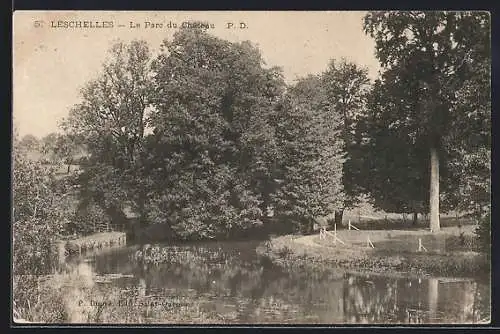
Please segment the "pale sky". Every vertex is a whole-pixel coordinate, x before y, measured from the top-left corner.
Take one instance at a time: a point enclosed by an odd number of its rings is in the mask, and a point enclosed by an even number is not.
[[[283,67],[286,81],[291,82],[298,77],[319,73],[325,70],[330,59],[346,58],[368,68],[371,78],[375,77],[379,68],[378,63],[374,56],[374,41],[362,32],[362,18],[366,12],[352,11],[298,11],[276,12],[209,11],[201,12],[164,11],[150,12],[56,11],[15,11],[13,21],[13,113],[14,123],[21,136],[30,133],[40,137],[57,130],[59,121],[68,114],[70,107],[79,101],[79,89],[98,74],[111,42],[116,39],[127,41],[134,39],[143,39],[149,42],[151,48],[157,51],[164,38],[171,39],[175,29],[166,27],[169,22],[180,24],[185,21],[199,20],[214,24],[215,28],[207,30],[214,35],[232,41],[249,40],[258,46],[267,65]],[[52,28],[52,21],[99,21],[113,21],[113,28]],[[164,24],[164,28],[144,28],[145,21]],[[139,23],[140,28],[130,28],[130,22]],[[239,22],[245,22],[246,29],[239,29]],[[227,29],[228,22],[234,23],[235,28]],[[38,28],[36,21],[43,21],[42,26]]]

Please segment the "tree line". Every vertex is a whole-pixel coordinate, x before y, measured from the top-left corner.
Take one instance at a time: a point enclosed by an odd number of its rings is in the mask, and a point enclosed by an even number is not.
[[[367,68],[346,59],[332,59],[321,74],[305,76],[292,84],[286,84],[280,68],[265,65],[259,48],[249,42],[234,43],[213,36],[202,29],[178,30],[171,39],[163,42],[159,55],[153,57],[150,47],[145,41],[119,42],[113,45],[98,77],[86,84],[81,91],[81,101],[73,107],[62,125],[66,140],[85,147],[89,157],[75,181],[79,186],[80,209],[94,204],[112,220],[122,220],[125,204],[137,212],[141,225],[166,224],[179,239],[231,237],[233,233],[275,220],[285,221],[305,232],[312,231],[315,218],[334,215],[337,222],[341,221],[344,210],[355,207],[361,195],[367,195],[377,208],[398,213],[429,213],[432,231],[439,231],[439,212],[457,209],[482,214],[490,202],[491,101],[490,96],[490,16],[481,12],[371,12],[364,17],[363,30],[375,40],[375,54],[382,68],[376,80],[370,81]]]

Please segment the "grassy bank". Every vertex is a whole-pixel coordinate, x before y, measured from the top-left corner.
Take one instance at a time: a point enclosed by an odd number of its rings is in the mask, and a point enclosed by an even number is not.
[[[337,232],[337,237],[345,243],[333,243],[333,237],[329,235],[323,239],[318,235],[300,236],[285,236],[274,238],[258,247],[257,252],[279,266],[291,268],[303,267],[312,270],[326,271],[331,270],[359,271],[395,275],[420,275],[474,277],[481,275],[490,275],[489,263],[486,255],[477,252],[472,227],[467,228],[447,227],[436,233],[431,233],[426,229],[407,231],[402,230],[376,231],[356,231],[342,230]],[[419,246],[419,238],[426,250],[417,251]],[[375,247],[368,246],[368,237]]]

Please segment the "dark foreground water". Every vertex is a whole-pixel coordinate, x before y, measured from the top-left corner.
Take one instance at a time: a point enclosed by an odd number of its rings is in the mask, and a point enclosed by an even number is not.
[[[355,274],[334,275],[302,270],[287,271],[281,270],[258,258],[255,252],[257,242],[224,242],[177,246],[164,246],[163,256],[151,257],[156,259],[168,257],[168,261],[147,264],[134,261],[135,248],[118,249],[90,256],[85,260],[95,274],[112,278],[103,283],[110,287],[124,289],[136,289],[143,296],[152,296],[168,302],[183,304],[196,303],[200,310],[223,323],[249,324],[254,323],[341,324],[406,323],[476,323],[490,321],[490,286],[488,281],[477,279],[425,278],[396,278]],[[193,323],[198,322],[193,314]]]

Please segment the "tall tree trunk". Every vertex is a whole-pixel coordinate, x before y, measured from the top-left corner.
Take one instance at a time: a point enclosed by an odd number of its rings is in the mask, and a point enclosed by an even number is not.
[[[312,234],[314,232],[314,228],[315,220],[311,218],[308,222],[308,234]]]
[[[139,221],[141,222],[141,227],[143,227],[149,223],[147,213],[145,209],[146,205],[146,202],[145,195],[139,199],[138,204]]]
[[[259,205],[259,207],[262,213],[264,220],[267,220],[268,218],[268,210],[270,202],[270,194],[266,183],[263,190],[261,190],[262,201],[261,202]]]
[[[335,211],[335,218],[334,220],[336,224],[342,224],[343,218],[343,214],[345,209],[343,207],[342,209]]]
[[[343,208],[339,210],[335,210],[335,215],[333,219],[328,219],[328,227],[331,229],[333,229],[336,223],[339,227],[341,223],[342,225],[342,219],[344,215],[344,210]]]
[[[436,232],[440,230],[439,207],[439,158],[437,150],[435,147],[431,147],[430,152],[430,163],[431,167],[430,184],[430,226],[431,232]]]
[[[414,226],[417,225],[418,221],[418,213],[416,212],[413,213],[413,218],[412,223]]]

